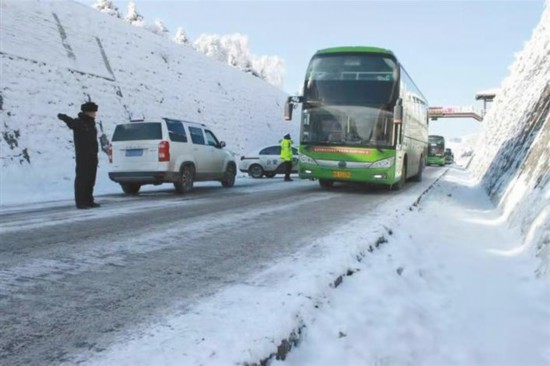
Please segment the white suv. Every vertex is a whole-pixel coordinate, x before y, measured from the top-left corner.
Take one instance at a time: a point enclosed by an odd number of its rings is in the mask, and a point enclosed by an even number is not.
[[[203,124],[168,118],[162,118],[158,120],[142,121],[134,121],[117,125],[113,134],[109,152],[110,167],[109,172],[109,178],[121,185],[123,191],[128,194],[137,194],[141,186],[147,184],[157,185],[167,182],[172,182],[177,192],[182,193],[190,191],[193,187],[193,181],[217,180],[225,187],[234,186],[236,173],[236,164],[233,155],[224,149],[225,142],[219,141],[213,133]]]

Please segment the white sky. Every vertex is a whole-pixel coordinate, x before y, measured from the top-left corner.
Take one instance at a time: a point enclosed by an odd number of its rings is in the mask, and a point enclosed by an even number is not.
[[[222,290],[181,315],[169,314],[158,324],[139,324],[98,358],[81,357],[90,364],[115,365],[186,364],[225,365],[235,362],[255,362],[272,352],[299,324],[305,324],[301,343],[284,363],[272,361],[272,365],[404,365],[550,365],[550,284],[547,277],[538,279],[534,274],[539,264],[533,247],[523,246],[518,226],[509,226],[475,180],[459,166],[453,166],[420,201],[419,207],[411,206],[422,192],[421,186],[413,186],[406,197],[395,195],[382,210],[362,217],[283,261],[249,279],[243,284]],[[65,68],[72,67],[59,43],[59,34],[32,33],[26,24],[7,12],[3,16],[3,51],[44,61],[46,65],[28,65],[19,59],[3,65],[3,81],[11,87],[4,95],[3,121],[24,131],[20,143],[31,150],[33,164],[2,166],[0,208],[2,212],[53,205],[72,206],[72,182],[74,171],[69,130],[52,117],[60,111],[71,114],[82,90]],[[194,107],[177,109],[179,101],[163,100],[163,107],[211,122],[226,117],[214,130],[238,152],[277,139],[292,125],[277,125],[281,95],[216,67],[186,51],[166,48],[169,59],[186,58],[185,70],[199,73],[201,84],[185,79],[185,91],[192,85],[194,94],[181,94]],[[91,15],[82,27],[82,19],[74,18],[57,3],[53,6],[67,30],[77,56],[86,55],[87,30],[95,35],[112,34],[114,40],[103,42],[125,94],[136,105],[158,113],[163,88],[178,87],[169,74],[148,74],[157,65],[149,50],[159,51],[157,40],[141,33],[121,33],[118,26]],[[100,111],[108,128],[124,114],[105,86],[94,79],[81,78],[99,91]],[[99,203],[108,199],[101,195],[120,191],[118,186],[107,179],[107,160],[102,153],[96,189]],[[154,91],[147,94],[144,87],[134,86],[132,77],[121,73],[125,55],[132,58],[139,80]],[[219,86],[204,75],[215,75],[230,96],[236,97],[229,112],[220,102]],[[40,13],[41,5],[30,7],[36,28],[51,24],[51,13]],[[132,43],[134,34],[141,36],[141,48],[116,48],[118,36]],[[338,275],[350,269],[358,270],[335,289],[329,286]],[[81,70],[102,73],[102,65],[86,57]],[[425,181],[435,180],[445,169],[428,168]],[[371,253],[368,248],[382,235],[389,241]],[[117,208],[105,206],[91,214],[118,214]],[[255,108],[249,107],[247,93],[254,93]],[[514,126],[512,118],[499,121],[504,126]],[[267,115],[274,119],[257,121],[253,118]],[[295,181],[296,185],[317,184],[309,181]],[[248,178],[239,175],[237,186]],[[70,220],[84,217],[78,211]],[[536,199],[535,193],[526,192],[527,197]],[[359,263],[357,253],[366,254]],[[461,165],[466,163],[455,153]]]

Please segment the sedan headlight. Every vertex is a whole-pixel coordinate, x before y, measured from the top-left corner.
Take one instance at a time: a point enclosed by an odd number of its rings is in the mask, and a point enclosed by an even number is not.
[[[389,168],[394,164],[395,160],[394,156],[390,158],[384,159],[376,162],[371,165],[370,168]]]

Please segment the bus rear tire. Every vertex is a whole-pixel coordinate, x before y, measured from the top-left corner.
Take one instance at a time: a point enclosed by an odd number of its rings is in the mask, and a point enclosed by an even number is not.
[[[414,176],[413,180],[416,182],[421,182],[422,180],[423,171],[425,166],[424,158],[422,157],[421,156],[419,163],[418,173]]]
[[[329,180],[319,179],[319,183],[322,188],[329,188],[333,187],[334,182]]]

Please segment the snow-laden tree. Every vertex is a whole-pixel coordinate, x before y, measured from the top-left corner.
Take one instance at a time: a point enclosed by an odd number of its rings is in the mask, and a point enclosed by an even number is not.
[[[252,68],[252,55],[249,49],[248,41],[248,37],[242,34],[236,33],[237,34],[223,35],[220,40],[221,45],[226,51],[226,62],[231,65],[243,70],[248,71]]]
[[[220,36],[216,35],[202,34],[194,42],[193,46],[197,51],[202,53],[219,61],[225,63],[227,59],[226,52],[221,43]]]
[[[144,25],[144,20],[142,15],[138,13],[137,8],[136,10],[136,5],[133,1],[128,4],[128,10],[127,14],[125,18],[126,21],[135,26],[138,26],[143,27]]]
[[[224,36],[203,34],[194,42],[194,48],[198,51],[206,55],[245,71],[254,73],[252,66],[252,56],[248,47],[248,38],[240,34],[222,35]]]
[[[284,60],[277,56],[265,56],[254,57],[252,64],[254,69],[256,70],[261,78],[271,84],[280,88],[282,88],[284,82],[285,64]]]
[[[161,20],[157,19],[153,25],[149,27],[147,27],[150,31],[156,34],[164,37],[165,36],[166,36],[169,31]]]
[[[259,77],[276,86],[281,87],[283,83],[284,65],[284,61],[276,56],[266,56],[258,57],[252,54],[249,48],[248,36],[237,33],[224,36],[203,34],[195,41],[193,45],[196,50],[206,55],[228,64],[253,75]]]
[[[182,27],[178,27],[174,36],[173,41],[178,44],[189,44],[190,41],[183,29]]]
[[[101,12],[117,18],[121,18],[117,5],[116,7],[111,0],[96,0],[96,2],[92,7]]]

